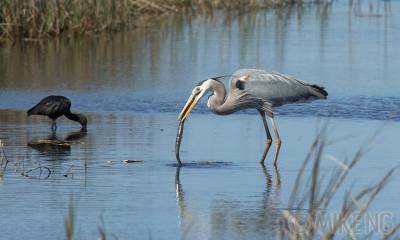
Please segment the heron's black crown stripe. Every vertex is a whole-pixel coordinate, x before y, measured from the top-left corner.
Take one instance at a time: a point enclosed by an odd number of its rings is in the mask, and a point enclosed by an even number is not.
[[[201,85],[206,81],[210,79],[214,79],[213,80],[223,83],[218,79],[222,79],[227,77],[231,77],[233,75],[224,75],[222,76],[214,77],[207,79],[204,80],[198,83],[197,86],[200,86]]]
[[[229,77],[232,77],[232,75],[222,75],[224,76],[214,77],[211,79],[217,80]]]

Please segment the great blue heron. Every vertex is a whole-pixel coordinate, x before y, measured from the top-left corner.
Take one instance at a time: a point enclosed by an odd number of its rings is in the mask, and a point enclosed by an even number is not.
[[[176,147],[176,154],[178,165],[181,165],[179,154],[179,150],[183,129],[183,125],[185,120],[191,111],[198,102],[207,92],[211,91],[212,93],[208,100],[207,105],[210,110],[219,115],[227,115],[246,108],[255,108],[261,116],[264,125],[267,138],[265,148],[260,162],[263,164],[272,142],[272,138],[270,133],[265,115],[266,112],[270,119],[276,139],[276,149],[274,159],[274,165],[276,165],[281,143],[273,113],[273,108],[289,103],[300,102],[304,102],[319,99],[326,99],[328,93],[320,86],[304,82],[280,73],[257,69],[240,69],[233,73],[230,82],[230,90],[227,96],[224,84],[216,78],[212,78],[202,81],[193,89],[192,93],[178,117],[180,124],[177,136]]]
[[[80,122],[82,131],[86,131],[87,123],[87,119],[84,115],[80,114],[75,114],[70,111],[71,101],[67,98],[63,96],[48,96],[43,99],[36,105],[27,111],[28,116],[33,115],[44,115],[49,117],[53,122],[51,127],[52,131],[56,131],[57,128],[56,119],[63,115],[69,119],[73,121]]]

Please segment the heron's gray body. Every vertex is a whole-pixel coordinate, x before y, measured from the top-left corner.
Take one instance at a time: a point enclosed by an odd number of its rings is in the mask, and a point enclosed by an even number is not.
[[[269,116],[276,139],[276,148],[274,160],[274,164],[276,164],[281,143],[274,118],[273,108],[281,106],[285,104],[299,102],[305,102],[320,99],[326,99],[328,93],[321,86],[304,82],[280,73],[258,69],[241,69],[234,72],[230,81],[229,93],[227,94],[224,84],[218,80],[223,77],[210,78],[201,82],[193,89],[192,93],[180,114],[178,118],[180,121],[180,127],[178,132],[176,144],[177,160],[180,165],[179,155],[179,148],[184,122],[190,112],[200,99],[208,92],[212,92],[207,103],[208,108],[213,112],[220,115],[227,115],[243,109],[250,108],[257,109],[262,118],[267,137],[266,146],[260,162],[263,163],[271,145],[272,139],[265,116],[266,114]]]
[[[304,102],[319,99],[326,99],[327,93],[323,88],[317,85],[313,85],[279,73],[270,71],[255,69],[241,69],[233,73],[233,77],[231,81],[231,87],[242,87],[249,94],[263,99],[272,105],[272,107],[277,107],[288,103],[299,102]],[[240,80],[240,78],[246,78],[246,80]],[[241,83],[237,84],[239,80]]]
[[[301,102],[305,102],[320,99],[325,99],[328,94],[323,88],[317,85],[309,84],[300,80],[275,72],[258,69],[241,69],[234,72],[230,81],[229,93],[225,99],[226,93],[222,83],[215,83],[213,87],[214,93],[209,99],[208,106],[214,113],[221,115],[230,114],[239,110],[247,108],[256,108],[272,114],[273,107],[278,107],[288,103]]]

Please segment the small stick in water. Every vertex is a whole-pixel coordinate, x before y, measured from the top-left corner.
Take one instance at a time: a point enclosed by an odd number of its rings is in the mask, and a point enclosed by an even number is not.
[[[178,166],[181,166],[182,164],[181,159],[180,161],[179,151],[182,138],[184,125],[184,120],[182,121],[180,121],[177,133],[176,140],[175,150],[177,162],[178,162]]]

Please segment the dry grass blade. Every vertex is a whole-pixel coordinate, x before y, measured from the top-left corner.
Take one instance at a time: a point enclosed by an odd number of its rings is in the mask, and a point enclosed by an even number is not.
[[[288,208],[292,208],[294,207],[294,203],[296,200],[296,198],[300,189],[301,183],[302,185],[301,181],[305,172],[305,169],[311,159],[312,154],[319,145],[319,141],[322,137],[322,135],[324,135],[326,129],[325,128],[321,130],[321,131],[312,144],[310,150],[304,160],[301,167],[298,172],[298,174],[295,181],[295,184],[292,190],[289,200]]]
[[[100,223],[97,228],[98,228],[99,235],[100,235],[98,239],[101,240],[105,240],[107,239],[106,235],[106,231],[103,218],[101,215],[100,219]]]
[[[395,236],[396,233],[399,232],[400,228],[400,223],[398,224],[390,230],[388,231],[384,234],[384,238],[382,239],[387,240],[391,238],[391,237]]]
[[[4,176],[7,166],[9,162],[7,156],[6,156],[2,140],[0,138],[0,156],[1,160],[0,167],[0,178]]]
[[[66,236],[67,240],[73,240],[74,236],[74,232],[75,216],[75,211],[73,203],[73,199],[72,195],[69,196],[68,207],[68,215],[65,221]]]
[[[357,238],[357,231],[354,230],[368,210],[373,201],[380,192],[389,182],[391,178],[397,169],[393,168],[376,183],[364,189],[355,195],[349,189],[345,194],[342,206],[337,215],[334,219],[327,219],[327,214],[329,217],[329,206],[351,171],[362,158],[371,144],[363,144],[350,161],[340,161],[345,167],[340,164],[332,172],[329,179],[325,182],[326,174],[320,174],[320,167],[323,158],[326,145],[325,136],[326,126],[319,133],[304,161],[298,174],[293,188],[289,202],[288,209],[282,212],[280,235],[281,239],[333,239],[341,230],[345,230],[347,236],[353,239]],[[385,232],[383,238],[388,238],[395,235],[399,230],[399,224]],[[305,175],[307,165],[312,162],[312,169],[309,177]],[[378,133],[376,133],[369,139],[368,143],[371,143]],[[321,226],[320,222],[325,222],[330,221],[329,225]],[[365,235],[370,235],[374,233],[365,233]],[[301,209],[307,209],[306,213]]]
[[[395,169],[392,169],[376,184],[367,188],[363,190],[354,197],[353,198],[351,192],[348,192],[342,207],[342,210],[338,219],[335,223],[332,229],[326,233],[323,238],[326,239],[330,239],[334,236],[336,231],[347,221],[351,214],[357,211],[357,216],[356,220],[349,224],[349,230],[353,229],[355,225],[358,221],[365,213],[374,199],[377,195],[384,187],[388,182],[393,173],[394,173]]]

